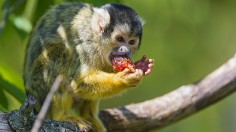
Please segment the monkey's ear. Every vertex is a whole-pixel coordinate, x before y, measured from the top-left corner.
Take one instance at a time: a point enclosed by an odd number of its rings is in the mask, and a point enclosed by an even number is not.
[[[110,16],[108,12],[104,9],[98,8],[94,8],[94,14],[92,20],[91,26],[94,31],[100,33],[104,32],[105,27],[110,23]]]
[[[140,17],[139,18],[140,21],[141,23],[143,27],[145,23],[146,23],[144,19]]]

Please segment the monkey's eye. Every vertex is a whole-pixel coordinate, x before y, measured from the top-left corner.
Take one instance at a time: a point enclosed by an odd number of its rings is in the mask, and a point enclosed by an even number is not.
[[[135,44],[135,40],[130,40],[129,43],[130,45],[134,45]]]
[[[116,39],[117,42],[121,43],[125,42],[125,41],[124,37],[120,36],[117,36]]]

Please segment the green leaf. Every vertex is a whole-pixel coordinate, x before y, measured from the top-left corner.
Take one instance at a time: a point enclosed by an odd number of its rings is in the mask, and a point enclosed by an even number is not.
[[[21,16],[17,16],[13,17],[13,22],[17,29],[18,29],[27,33],[30,33],[32,29],[32,25],[30,21],[26,18]]]
[[[0,112],[7,112],[7,109],[5,108],[0,104]]]
[[[7,98],[6,100],[6,95],[4,93],[2,88],[0,86],[0,104],[3,108],[7,109],[9,104]]]
[[[7,81],[1,76],[3,75],[0,75],[0,88],[4,90],[10,94],[14,97],[20,102],[23,103],[25,99],[25,94],[20,90],[19,89],[19,88]]]
[[[22,74],[17,71],[13,68],[3,63],[0,63],[0,74],[5,81],[6,79],[9,83],[13,84],[22,91],[26,90],[24,88],[24,86],[22,78]]]

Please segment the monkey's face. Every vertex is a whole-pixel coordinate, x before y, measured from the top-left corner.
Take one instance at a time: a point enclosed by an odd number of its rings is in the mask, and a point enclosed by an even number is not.
[[[101,53],[102,57],[101,60],[102,62],[106,62],[106,64],[102,63],[104,67],[111,67],[112,65],[112,59],[114,59],[114,57],[132,57],[132,56],[139,47],[142,35],[142,27],[143,23],[141,19],[134,10],[126,6],[118,4],[108,4],[98,9],[94,8],[95,14],[93,20],[94,24],[92,24],[92,29],[94,29],[96,35],[99,34],[100,38],[100,44],[101,44],[100,48],[102,48]]]
[[[140,39],[139,39],[140,37],[133,35],[128,35],[130,34],[126,31],[119,29],[115,29],[111,36],[112,41],[110,45],[111,45],[111,50],[109,54],[109,60],[111,64],[114,57],[120,57],[118,56],[127,57],[131,58],[132,56],[138,48],[139,47]]]

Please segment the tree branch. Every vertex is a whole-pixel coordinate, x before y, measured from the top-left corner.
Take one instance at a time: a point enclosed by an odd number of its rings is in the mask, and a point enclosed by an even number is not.
[[[100,112],[99,115],[102,120],[109,131],[115,132],[116,131],[142,131],[151,129],[156,128],[161,128],[169,125],[194,113],[195,113],[227,96],[234,92],[236,89],[236,55],[226,63],[212,73],[207,76],[201,80],[195,83],[189,85],[183,86],[167,94],[157,98],[140,103],[127,105],[122,107],[111,109],[107,109]],[[11,118],[12,111],[10,115],[5,113],[0,113],[0,131],[8,131],[12,130],[7,122],[12,122]],[[55,129],[59,130],[58,127],[62,130],[68,130],[68,122],[58,122],[49,120],[45,120],[43,127],[47,129],[46,125],[53,126],[54,124]],[[72,131],[77,129],[69,125]]]
[[[142,131],[151,129],[156,128],[162,128],[201,110],[206,107],[216,102],[232,93],[236,90],[236,55],[226,63],[212,73],[205,77],[201,80],[195,83],[189,85],[183,86],[167,94],[157,98],[140,103],[127,105],[119,108],[109,109],[101,111],[99,116],[103,121],[109,131]]]

